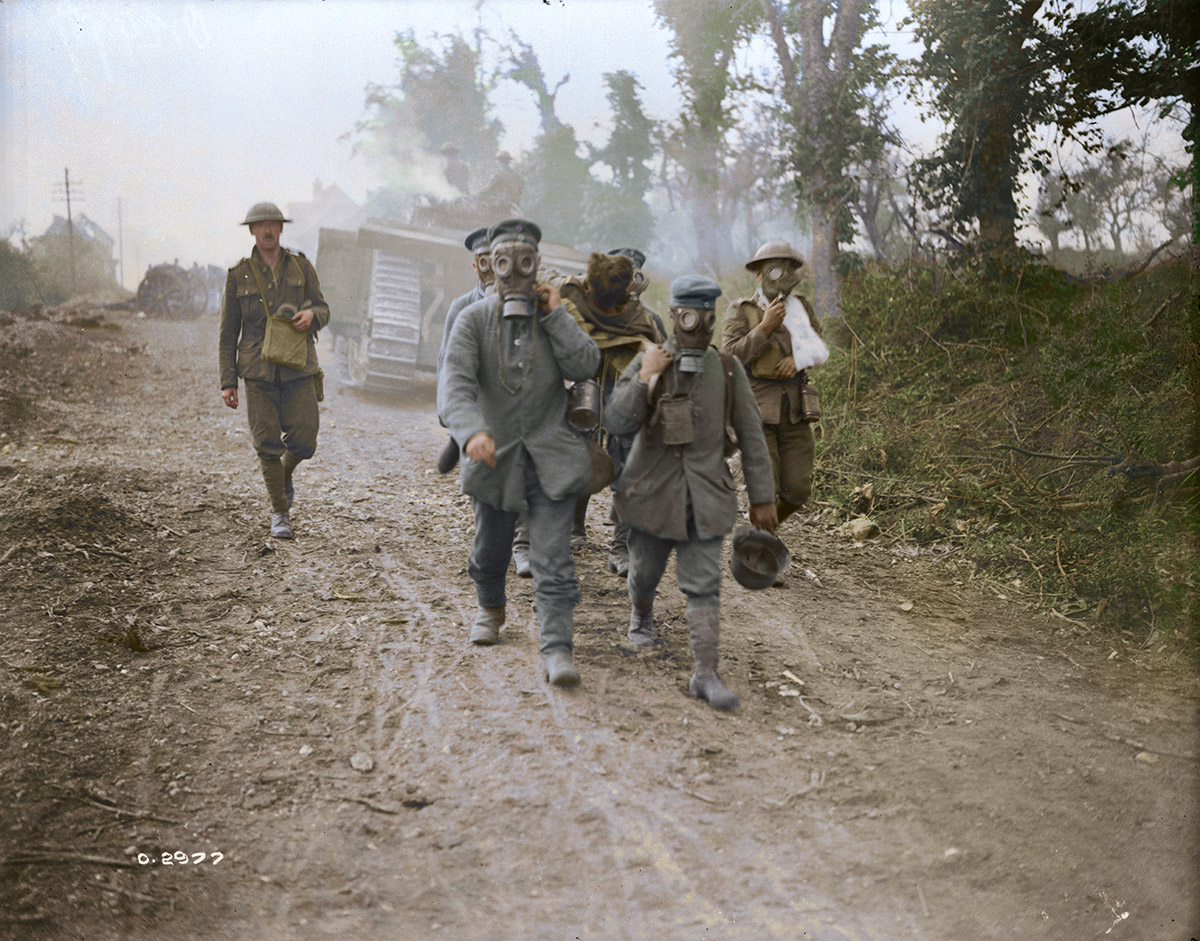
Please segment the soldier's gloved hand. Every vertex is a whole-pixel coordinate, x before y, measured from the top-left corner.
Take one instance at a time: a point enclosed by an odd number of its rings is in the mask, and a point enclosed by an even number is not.
[[[784,380],[793,378],[798,372],[796,366],[794,356],[783,357],[777,366],[775,372],[776,378]]]
[[[295,329],[300,332],[307,331],[311,325],[313,320],[313,309],[310,307],[306,307],[296,312],[292,319],[292,324]]]
[[[562,304],[562,299],[560,293],[553,285],[547,284],[536,284],[535,290],[539,296],[539,308],[543,314],[548,314]]]
[[[467,457],[472,460],[484,463],[493,468],[496,466],[495,453],[495,442],[491,435],[485,432],[479,432],[468,441],[465,450]]]
[[[750,520],[753,526],[773,534],[778,526],[778,519],[776,503],[751,504],[749,511]]]
[[[759,326],[765,336],[769,336],[783,324],[784,318],[786,312],[785,301],[783,297],[778,297],[769,304]]]
[[[644,383],[648,383],[651,378],[662,373],[672,361],[672,357],[663,348],[653,344],[646,344],[638,376],[639,380]]]

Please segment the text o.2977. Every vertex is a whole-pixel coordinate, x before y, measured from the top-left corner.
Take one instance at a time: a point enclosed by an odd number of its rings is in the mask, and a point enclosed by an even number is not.
[[[211,853],[198,852],[190,854],[183,851],[164,851],[157,855],[139,852],[136,857],[138,863],[142,865],[154,864],[169,865],[198,865],[207,861],[214,865],[220,863],[224,858],[224,854],[215,851]]]

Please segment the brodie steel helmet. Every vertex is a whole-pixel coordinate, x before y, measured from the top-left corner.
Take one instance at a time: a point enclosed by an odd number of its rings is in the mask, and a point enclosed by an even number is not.
[[[293,220],[284,217],[282,211],[272,202],[260,202],[252,206],[248,211],[241,225],[248,225],[255,222],[266,221],[275,221],[288,223]]]
[[[779,260],[790,261],[801,267],[805,263],[803,256],[792,248],[787,241],[771,241],[760,246],[751,259],[744,267],[748,270],[753,272],[763,263],[773,260]]]

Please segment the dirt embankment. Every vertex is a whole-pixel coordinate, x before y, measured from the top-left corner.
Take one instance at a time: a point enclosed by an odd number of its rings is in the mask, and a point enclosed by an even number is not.
[[[623,640],[628,614],[622,583],[604,569],[607,499],[592,501],[589,547],[575,557],[583,591],[575,635],[583,686],[564,693],[540,680],[529,582],[510,580],[510,618],[498,648],[472,649],[464,635],[475,601],[464,566],[472,532],[469,502],[431,469],[442,440],[427,388],[397,402],[329,389],[318,457],[298,472],[294,543],[272,542],[243,414],[225,411],[215,390],[214,322],[158,323],[122,313],[78,309],[5,317],[0,334],[0,862],[0,934],[20,938],[647,938],[1187,938],[1197,934],[1197,683],[1185,666],[1065,621],[1049,621],[889,540],[856,546],[818,512],[783,530],[797,560],[784,588],[754,594],[724,582],[723,676],[743,698],[738,711],[722,715],[685,695],[690,665],[682,601],[669,571],[658,601],[660,641],[644,652]]]

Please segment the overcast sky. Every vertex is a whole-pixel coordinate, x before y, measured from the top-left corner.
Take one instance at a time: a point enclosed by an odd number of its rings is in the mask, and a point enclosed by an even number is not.
[[[73,212],[84,212],[114,236],[123,235],[125,287],[134,288],[147,265],[172,260],[230,265],[249,250],[249,236],[237,224],[251,204],[266,198],[283,206],[311,198],[313,182],[336,183],[358,202],[379,183],[371,166],[355,156],[345,136],[364,114],[364,90],[370,82],[391,83],[396,76],[395,33],[412,28],[420,38],[482,26],[500,38],[511,28],[538,53],[548,83],[570,74],[557,99],[558,112],[583,138],[606,139],[607,106],[601,74],[623,68],[637,74],[650,116],[667,120],[677,114],[678,100],[668,61],[668,34],[656,24],[651,0],[487,0],[477,12],[475,0],[206,0],[87,0],[4,0],[0,5],[0,128],[4,158],[0,196],[0,235],[22,222],[27,236],[40,234],[57,213],[65,216],[64,168],[70,168]],[[507,133],[501,144],[516,153],[530,147],[538,117],[528,90],[515,89],[495,102]],[[882,16],[892,31],[905,12],[900,0],[882,0]],[[924,136],[910,112],[901,130],[910,140]]]

